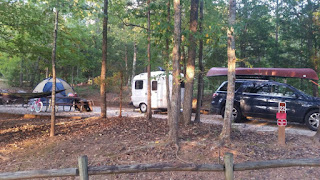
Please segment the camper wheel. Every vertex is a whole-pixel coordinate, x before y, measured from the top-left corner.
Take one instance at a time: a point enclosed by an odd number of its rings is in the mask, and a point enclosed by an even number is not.
[[[144,113],[147,111],[147,105],[145,103],[141,103],[139,107],[141,112]]]

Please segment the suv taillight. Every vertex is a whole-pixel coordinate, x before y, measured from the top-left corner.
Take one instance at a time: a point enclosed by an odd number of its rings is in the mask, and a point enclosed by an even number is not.
[[[218,96],[218,93],[213,93],[212,98],[216,98],[214,97]]]

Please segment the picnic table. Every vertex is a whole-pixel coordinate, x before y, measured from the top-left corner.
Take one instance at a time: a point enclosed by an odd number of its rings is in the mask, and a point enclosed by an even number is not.
[[[55,105],[57,106],[61,106],[63,107],[63,111],[67,110],[71,111],[73,109],[76,111],[85,112],[83,111],[88,112],[93,111],[93,106],[94,104],[92,100],[88,100],[83,98],[77,97],[58,96],[56,96],[56,101]],[[42,103],[45,108],[45,112],[47,112],[51,107],[51,96],[46,96],[48,97],[42,97],[41,100]],[[56,109],[58,109],[57,107]]]

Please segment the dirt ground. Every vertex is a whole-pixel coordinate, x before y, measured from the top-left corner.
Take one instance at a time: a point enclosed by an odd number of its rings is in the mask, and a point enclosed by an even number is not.
[[[90,166],[109,165],[127,165],[131,164],[167,162],[178,163],[194,163],[199,164],[212,163],[217,164],[223,162],[223,153],[228,152],[233,152],[235,163],[250,161],[257,161],[281,159],[319,158],[320,150],[319,146],[315,144],[306,136],[287,135],[286,140],[287,145],[283,147],[277,146],[277,136],[270,132],[259,132],[232,130],[232,146],[227,148],[217,148],[217,139],[222,127],[218,125],[198,124],[180,127],[180,150],[176,153],[176,147],[164,143],[167,138],[168,128],[166,119],[154,119],[148,122],[143,118],[111,118],[107,120],[102,120],[96,117],[81,119],[61,118],[57,119],[57,136],[49,138],[50,118],[26,119],[19,115],[0,114],[0,173],[4,172],[45,169],[77,167],[77,158],[82,155],[88,156]],[[235,179],[320,179],[320,167],[292,167],[251,171],[235,172]],[[99,176],[90,176],[90,179],[190,179],[224,179],[224,174],[217,172],[158,172],[156,173],[136,173]],[[74,178],[56,178],[54,179],[75,179]]]
[[[50,117],[23,118],[24,115],[0,113],[0,173],[29,170],[50,169],[77,167],[77,158],[82,155],[88,155],[89,166],[112,165],[149,164],[162,162],[175,163],[217,164],[223,162],[223,156],[226,151],[234,154],[234,162],[259,161],[281,159],[319,158],[320,147],[311,140],[309,136],[286,134],[286,141],[287,145],[283,147],[277,145],[277,136],[275,132],[248,131],[240,129],[232,129],[232,147],[218,148],[218,137],[221,131],[221,125],[213,124],[195,124],[187,126],[180,126],[179,132],[180,140],[180,148],[178,152],[176,147],[166,144],[168,129],[167,120],[154,118],[148,122],[142,117],[125,117],[121,118],[111,117],[107,120],[102,120],[97,117],[74,119],[69,117],[57,119],[56,137],[49,137]],[[235,179],[315,179],[320,179],[320,167],[292,167],[290,168],[282,168],[251,171],[235,172]],[[171,179],[175,180],[186,179],[224,179],[224,174],[219,172],[157,172],[155,173],[134,173],[98,176],[90,176],[90,179],[104,180],[108,179]],[[85,93],[90,91],[89,86],[80,96],[95,101],[95,105],[99,105],[99,93]],[[107,93],[108,107],[119,105],[119,96],[115,93]],[[129,107],[130,95],[125,93],[123,107]],[[65,178],[51,178],[54,179],[79,179],[67,177]]]

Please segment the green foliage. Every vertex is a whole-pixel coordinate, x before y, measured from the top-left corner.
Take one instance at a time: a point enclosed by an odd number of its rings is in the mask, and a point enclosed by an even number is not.
[[[20,66],[16,66],[16,64],[20,64],[21,59],[18,57],[11,57],[4,53],[1,53],[0,56],[0,73],[2,76],[4,78],[8,80],[9,85],[14,86],[18,85],[19,79]]]
[[[57,49],[57,76],[65,79],[71,83],[79,83],[99,76],[101,64],[103,2],[94,0],[44,0],[11,1],[5,0],[0,5],[0,76],[8,79],[12,83],[18,84],[20,71],[24,73],[24,81],[31,81],[36,74],[35,82],[45,77],[45,68],[51,69],[51,61],[54,15],[55,10],[60,10]],[[237,23],[235,27],[237,66],[254,67],[310,67],[319,71],[319,62],[320,56],[318,51],[320,42],[319,19],[319,5],[317,1],[281,1],[277,8],[275,1],[252,0],[242,0],[237,2]],[[146,0],[111,0],[109,4],[108,46],[107,75],[110,79],[116,79],[114,75],[120,71],[125,72],[125,77],[131,76],[133,53],[133,42],[136,42],[138,49],[137,57],[136,74],[140,73],[145,71],[147,56],[147,43],[146,36],[147,18],[146,13],[147,9]],[[203,33],[195,34],[196,40],[204,40],[204,55],[203,59],[206,71],[213,67],[227,67],[227,40],[226,29],[228,25],[228,4],[223,0],[214,1],[204,0],[204,8]],[[169,40],[169,51],[172,52],[173,30],[173,4],[171,0],[170,12],[171,20],[167,22],[167,0],[153,0],[150,5],[151,15],[151,52],[152,70],[157,70],[158,66],[170,68],[165,54],[166,48],[166,41]],[[183,37],[182,45],[187,53],[189,31],[190,1],[182,1],[182,32]],[[216,84],[221,84],[216,80],[205,80],[207,89],[215,88]],[[127,67],[125,63],[125,54],[127,54]],[[24,65],[22,71],[20,66],[22,61]],[[279,35],[276,40],[276,31]]]

